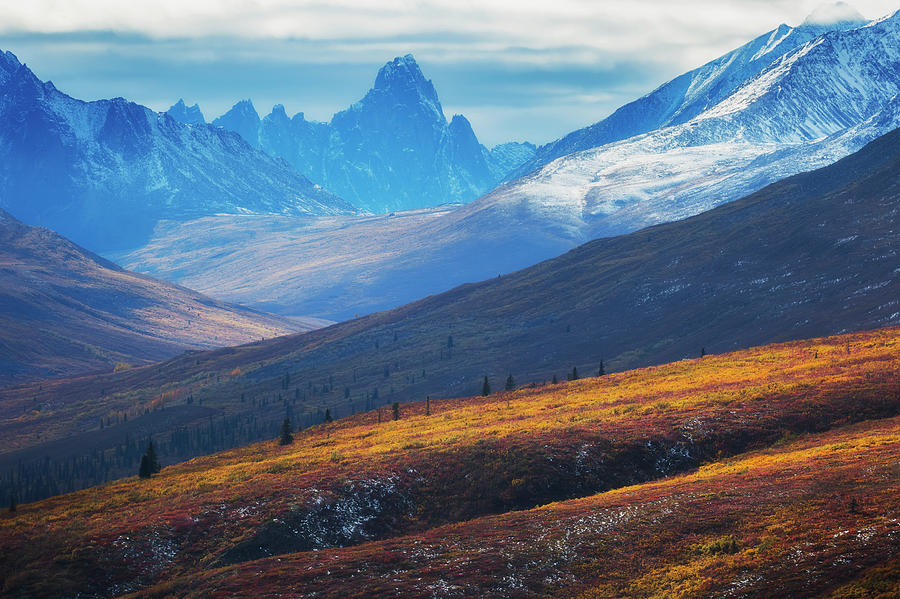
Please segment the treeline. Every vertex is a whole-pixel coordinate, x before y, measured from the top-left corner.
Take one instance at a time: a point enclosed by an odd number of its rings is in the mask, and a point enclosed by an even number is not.
[[[351,410],[334,407],[328,410],[317,410],[294,415],[294,407],[285,401],[283,411],[272,410],[264,414],[248,412],[222,416],[211,416],[205,421],[167,431],[155,432],[145,435],[125,435],[125,440],[111,448],[86,451],[78,447],[70,447],[65,456],[24,457],[0,472],[0,497],[7,499],[13,497],[17,503],[24,503],[79,490],[105,482],[138,474],[141,460],[151,437],[162,465],[170,464],[272,438],[277,434],[283,418],[288,417],[303,429],[323,422],[327,411],[335,418],[348,415]],[[116,425],[105,427],[103,434],[114,434]],[[165,408],[156,413],[165,413]]]

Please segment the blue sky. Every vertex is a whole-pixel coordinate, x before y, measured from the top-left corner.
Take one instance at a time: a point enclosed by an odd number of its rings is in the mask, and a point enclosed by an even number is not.
[[[107,0],[32,0],[4,5],[4,19],[0,24],[0,49],[12,51],[42,78],[51,80],[62,90],[83,100],[121,96],[162,111],[182,96],[190,104],[198,102],[209,121],[240,99],[251,98],[260,114],[267,114],[275,103],[283,103],[290,115],[303,110],[309,118],[324,120],[363,96],[381,65],[395,56],[412,52],[437,90],[447,115],[465,113],[482,142],[490,145],[513,139],[542,143],[598,120],[622,104],[782,23],[798,24],[821,3],[817,0],[634,0],[615,2],[596,0],[312,0],[158,0],[154,2]],[[899,9],[897,0],[855,0],[852,6],[872,19]]]

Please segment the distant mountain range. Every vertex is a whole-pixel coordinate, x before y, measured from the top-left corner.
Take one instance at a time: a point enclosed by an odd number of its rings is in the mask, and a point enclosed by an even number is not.
[[[508,275],[461,287],[392,310],[344,322],[316,331],[182,357],[146,368],[0,392],[0,403],[13,413],[27,402],[69,398],[52,416],[57,434],[90,434],[84,403],[102,398],[105,411],[115,404],[126,410],[155,400],[166,389],[178,389],[203,403],[204,413],[166,422],[162,411],[152,422],[156,434],[205,421],[213,413],[223,426],[252,414],[254,423],[242,442],[273,435],[287,410],[302,425],[320,423],[325,409],[340,417],[389,402],[478,394],[486,375],[496,391],[511,374],[519,385],[565,378],[575,367],[582,376],[596,373],[602,360],[610,372],[761,344],[900,324],[900,276],[896,248],[900,246],[900,129],[828,167],[788,178],[742,199],[685,220],[655,226],[623,236],[592,241],[561,256]],[[23,443],[29,456],[43,456],[42,443],[55,443],[56,451],[73,452],[61,437],[33,440],[38,424],[0,421],[0,437]],[[0,463],[15,464],[16,455],[0,456]],[[213,448],[223,448],[229,437],[222,437]]]
[[[455,210],[436,213],[434,218],[383,219],[379,222],[350,219],[308,238],[300,236],[277,257],[267,251],[280,241],[251,222],[256,238],[236,250],[211,252],[210,260],[182,253],[180,249],[196,240],[196,224],[163,229],[146,247],[122,258],[124,264],[239,302],[336,318],[388,308],[464,283],[508,273],[559,254],[589,240],[626,233],[652,224],[685,218],[747,194],[784,177],[831,163],[900,125],[900,17],[896,14],[862,26],[853,18],[826,25],[811,22],[796,28],[783,26],[714,61],[671,82],[595,126],[574,134],[556,146],[567,151],[661,126],[646,133],[564,156]],[[230,290],[207,277],[210,270],[239,274],[258,248],[270,268],[265,281],[231,279]],[[203,238],[209,248],[219,248],[217,223],[207,220]],[[344,239],[362,237],[383,240],[379,248],[344,243]],[[326,264],[315,262],[313,251],[337,257]],[[235,226],[235,218],[220,223],[223,234]],[[335,296],[334,284],[351,291]],[[277,298],[269,291],[277,286]]]
[[[239,136],[225,130],[207,126],[189,126],[121,98],[91,102],[78,101],[57,90],[51,82],[42,82],[10,52],[0,53],[0,206],[25,222],[49,227],[96,251],[138,246],[149,236],[159,219],[183,220],[217,213],[312,214],[356,214],[358,209],[303,177],[291,166],[251,147]]]
[[[187,289],[124,270],[78,246],[49,230],[25,225],[0,209],[0,386],[42,378],[74,375],[111,369],[118,364],[130,366],[163,360],[183,352],[237,344],[315,328],[323,324],[314,320],[294,321],[217,301]]]
[[[511,142],[488,149],[480,144],[468,120],[463,115],[454,115],[448,123],[432,82],[425,78],[411,54],[391,60],[379,70],[373,87],[363,99],[333,116],[329,123],[307,121],[301,112],[289,119],[282,105],[277,105],[261,120],[250,99],[238,102],[231,110],[213,121],[213,125],[237,132],[252,145],[289,162],[307,177],[364,209],[375,213],[436,206],[441,204],[470,201],[490,190],[510,172],[532,157],[536,148],[531,144]],[[203,117],[197,105],[188,110],[180,99],[168,112],[172,117],[187,123],[195,123]]]

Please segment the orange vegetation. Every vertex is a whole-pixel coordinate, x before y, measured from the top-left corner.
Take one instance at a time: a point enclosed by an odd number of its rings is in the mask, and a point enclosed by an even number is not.
[[[295,584],[338,596],[390,594],[393,586],[378,582],[388,565],[411,595],[427,595],[416,579],[486,593],[504,577],[522,581],[522,596],[577,587],[585,596],[702,596],[724,580],[747,580],[748,588],[774,578],[795,591],[802,588],[812,564],[824,572],[810,588],[825,589],[841,580],[830,575],[835,567],[847,579],[884,560],[840,551],[841,567],[819,563],[821,556],[870,525],[879,527],[867,538],[882,548],[897,543],[896,516],[900,424],[888,418],[900,413],[900,328],[770,346],[482,398],[432,401],[427,416],[424,404],[404,405],[396,422],[386,410],[362,414],[298,433],[292,445],[258,444],[173,466],[149,480],[130,479],[26,505],[0,521],[0,550],[10,557],[0,567],[6,593],[109,595],[173,582],[173,597],[198,584],[197,596],[213,596],[218,585]],[[873,423],[794,439],[796,434],[817,433],[867,419]],[[434,527],[490,514],[503,514],[447,528]],[[324,576],[323,571],[361,572],[347,579]],[[727,457],[775,443],[775,448],[733,459]],[[529,512],[510,512],[556,500],[569,500]],[[533,561],[551,546],[553,561]],[[694,474],[647,482],[698,467]],[[343,545],[355,548],[307,551]]]

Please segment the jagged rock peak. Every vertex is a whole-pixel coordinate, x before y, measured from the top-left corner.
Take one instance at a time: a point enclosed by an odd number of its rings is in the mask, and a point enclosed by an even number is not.
[[[426,79],[412,54],[408,54],[404,56],[395,58],[384,65],[377,74],[373,90],[386,91],[398,94],[405,94],[412,91],[434,103],[438,103],[438,98],[435,89],[430,80]]]
[[[171,117],[180,122],[187,124],[206,124],[205,118],[198,104],[188,107],[181,98],[165,112],[171,116]]]

